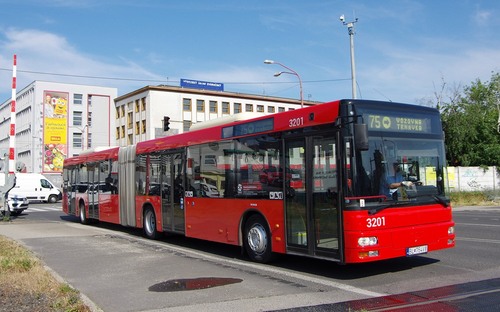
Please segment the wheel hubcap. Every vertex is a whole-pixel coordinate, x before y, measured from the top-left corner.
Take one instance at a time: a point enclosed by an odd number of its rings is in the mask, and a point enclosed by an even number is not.
[[[152,233],[154,228],[155,224],[154,216],[152,212],[148,211],[146,214],[146,229],[148,233]]]
[[[249,230],[248,237],[248,244],[251,249],[256,253],[262,253],[266,250],[267,246],[267,236],[266,231],[262,225],[257,224]]]

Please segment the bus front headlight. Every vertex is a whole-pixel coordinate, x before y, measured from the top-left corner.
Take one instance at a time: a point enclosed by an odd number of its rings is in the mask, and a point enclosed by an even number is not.
[[[378,241],[377,237],[360,237],[358,240],[358,245],[362,247],[378,245]]]

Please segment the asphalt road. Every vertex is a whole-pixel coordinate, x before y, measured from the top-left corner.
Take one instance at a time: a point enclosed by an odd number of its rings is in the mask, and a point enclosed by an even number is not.
[[[84,294],[95,309],[106,311],[268,311],[275,310],[298,311],[331,311],[362,310],[371,311],[444,310],[444,307],[460,311],[500,311],[500,207],[474,208],[456,208],[454,213],[457,235],[457,244],[455,248],[432,253],[423,256],[359,265],[342,266],[332,262],[285,255],[270,265],[262,265],[249,262],[242,257],[238,248],[170,235],[158,241],[143,240],[139,231],[106,224],[81,225],[76,218],[63,215],[58,204],[30,204],[30,210],[9,222],[0,222],[0,234],[16,239],[38,254],[54,273]]]

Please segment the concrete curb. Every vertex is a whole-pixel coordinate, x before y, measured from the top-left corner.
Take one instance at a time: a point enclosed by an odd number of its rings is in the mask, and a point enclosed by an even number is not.
[[[51,274],[59,283],[67,284],[68,285],[79,292],[79,296],[80,298],[83,302],[91,311],[92,312],[105,312],[97,306],[93,301],[80,291],[76,288],[74,287],[70,284],[61,276],[51,268],[44,264],[44,266],[45,270]]]

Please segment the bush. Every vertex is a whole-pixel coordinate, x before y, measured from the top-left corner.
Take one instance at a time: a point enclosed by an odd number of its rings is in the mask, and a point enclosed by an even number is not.
[[[469,192],[453,192],[449,193],[451,201],[453,206],[468,206],[489,205],[495,205],[499,203],[500,196],[498,191],[483,191],[485,192],[477,191],[473,191]]]

